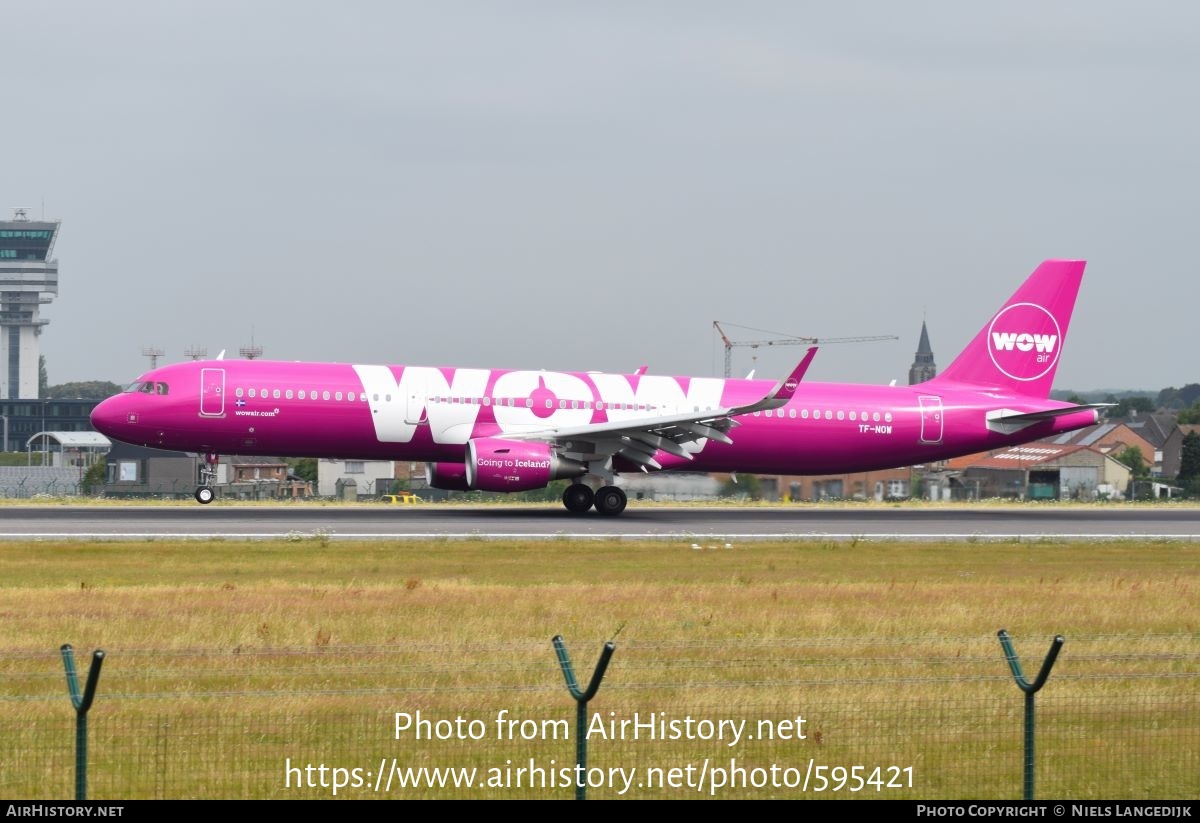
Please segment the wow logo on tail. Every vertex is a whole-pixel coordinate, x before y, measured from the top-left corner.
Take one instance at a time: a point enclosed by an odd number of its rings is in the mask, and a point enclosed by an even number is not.
[[[1028,381],[1039,379],[1049,373],[1057,363],[1062,333],[1057,321],[1051,313],[1041,306],[1033,303],[1018,303],[1007,307],[997,314],[989,327],[990,353],[992,361],[1000,372],[1013,380]]]
[[[947,384],[966,385],[975,390],[999,391],[1043,399],[1048,397],[1067,332],[1085,265],[1083,260],[1046,260],[1034,271],[951,364],[930,382],[936,385]]]

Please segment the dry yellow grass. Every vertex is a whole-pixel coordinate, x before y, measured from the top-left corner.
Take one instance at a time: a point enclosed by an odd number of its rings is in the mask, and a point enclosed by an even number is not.
[[[994,634],[1008,628],[1032,679],[1055,633],[1068,638],[1043,700],[1047,743],[1066,791],[1094,797],[1192,792],[1199,755],[1200,545],[1185,543],[752,543],[697,551],[690,543],[306,542],[0,543],[0,735],[21,728],[24,739],[0,746],[0,795],[44,785],[68,786],[56,772],[64,755],[37,755],[47,723],[69,742],[67,703],[58,646],[73,643],[83,673],[93,648],[108,652],[95,712],[98,784],[112,796],[297,796],[280,782],[284,758],[354,762],[397,756],[411,764],[489,766],[516,756],[572,761],[573,741],[396,742],[390,725],[395,711],[494,719],[500,710],[569,720],[574,716],[549,640],[563,634],[585,685],[603,640],[616,637],[617,652],[593,709],[627,716],[636,711],[779,720],[804,711],[820,737],[739,748],[754,762],[893,762],[920,767],[920,784],[890,797],[1018,796],[1021,704]],[[695,762],[729,752],[710,742],[595,742],[595,762],[650,765]],[[1148,774],[1095,788],[1097,750],[1124,741],[1105,769],[1144,763]],[[480,796],[571,796],[500,789]],[[180,734],[195,742],[186,755],[178,749]],[[448,790],[425,790],[423,797],[459,796]],[[147,784],[150,759],[163,774]],[[749,789],[721,796],[768,796]],[[663,789],[637,796],[678,796]],[[152,754],[166,747],[165,766]]]

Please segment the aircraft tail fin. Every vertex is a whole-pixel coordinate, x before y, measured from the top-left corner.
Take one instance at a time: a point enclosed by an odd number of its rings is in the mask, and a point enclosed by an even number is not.
[[[1045,398],[1049,396],[1085,266],[1083,260],[1046,260],[1034,271],[951,364],[929,383],[967,383],[1021,395]]]

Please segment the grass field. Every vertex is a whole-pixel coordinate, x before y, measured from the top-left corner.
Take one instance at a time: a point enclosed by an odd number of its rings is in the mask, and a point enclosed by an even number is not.
[[[0,543],[0,797],[70,797],[72,724],[58,647],[73,644],[84,675],[95,647],[107,654],[93,711],[90,784],[96,797],[329,797],[332,786],[289,786],[285,764],[321,764],[378,773],[383,765],[500,769],[491,788],[408,788],[384,794],[344,785],[338,797],[572,797],[566,785],[511,786],[518,765],[574,764],[574,713],[549,639],[562,634],[585,687],[603,642],[613,639],[617,650],[592,709],[602,719],[662,718],[771,724],[774,740],[654,739],[592,735],[589,765],[608,770],[591,797],[820,797],[813,787],[736,785],[699,791],[684,784],[720,762],[737,783],[734,761],[762,770],[820,766],[913,768],[896,778],[903,786],[840,789],[836,797],[1020,798],[1022,701],[996,639],[997,629],[1009,630],[1031,681],[1056,633],[1067,639],[1039,703],[1039,797],[1194,799],[1200,782],[1200,545],[1192,543],[996,543],[806,542],[738,544],[456,541],[354,543],[309,538],[275,542]],[[419,710],[436,738],[436,721],[477,720],[480,739],[417,740],[413,729],[396,734],[396,712],[414,719]],[[666,784],[620,789],[626,768]],[[500,712],[531,723],[503,730]]]

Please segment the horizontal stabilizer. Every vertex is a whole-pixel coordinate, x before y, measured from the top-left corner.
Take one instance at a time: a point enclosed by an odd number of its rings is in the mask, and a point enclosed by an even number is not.
[[[1038,422],[1062,416],[1088,411],[1094,411],[1097,422],[1099,418],[1099,410],[1117,405],[1110,403],[1095,403],[1078,405],[1032,412],[1020,412],[1008,409],[991,410],[986,413],[987,429],[1003,434],[1013,434]]]

